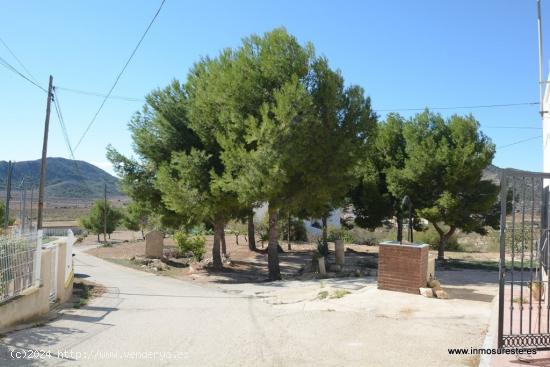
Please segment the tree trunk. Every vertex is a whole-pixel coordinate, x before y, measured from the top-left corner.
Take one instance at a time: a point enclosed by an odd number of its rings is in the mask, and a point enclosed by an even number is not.
[[[273,281],[277,280],[281,280],[281,276],[280,271],[278,253],[278,233],[277,222],[278,218],[277,209],[270,204],[268,208],[269,224],[269,236],[268,249],[268,261],[269,279]]]
[[[221,250],[224,257],[227,257],[227,252],[225,236],[225,226],[222,227],[221,236]]]
[[[287,234],[288,242],[288,249],[289,251],[293,250],[291,248],[291,216],[289,212],[288,217],[288,236]]]
[[[251,213],[248,216],[248,245],[250,250],[252,251],[256,251],[255,233],[254,222],[254,215],[255,214]]]
[[[99,244],[100,240],[100,236],[98,232],[97,237],[97,241]]]
[[[401,243],[402,241],[403,227],[401,214],[399,212],[396,216],[397,228],[397,241]]]
[[[223,230],[223,221],[218,219],[214,223],[214,241],[212,250],[213,266],[216,269],[222,269],[223,265],[222,266],[222,261],[220,253],[220,249],[221,233]]]
[[[325,216],[324,216],[322,218],[322,240],[325,245],[328,241],[327,221],[327,217]]]
[[[447,244],[448,240],[449,240],[456,230],[456,226],[450,226],[449,231],[445,233],[436,223],[432,223],[434,227],[438,233],[440,237],[438,249],[438,253],[437,260],[443,261],[445,260],[444,255],[445,248]]]

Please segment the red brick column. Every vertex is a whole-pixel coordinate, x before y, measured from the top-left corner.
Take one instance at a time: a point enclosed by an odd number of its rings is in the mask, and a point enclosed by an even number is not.
[[[378,272],[378,289],[398,291],[410,293],[419,294],[419,287],[426,287],[427,279],[428,251],[428,245],[401,245],[398,243],[384,242],[379,245]]]

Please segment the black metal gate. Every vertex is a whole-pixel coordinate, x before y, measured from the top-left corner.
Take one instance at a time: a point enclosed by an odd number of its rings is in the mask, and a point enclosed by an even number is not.
[[[499,307],[498,348],[527,348],[550,349],[550,303],[548,299],[549,284],[548,273],[548,260],[550,256],[550,248],[548,244],[549,216],[549,194],[550,174],[536,173],[507,169],[502,172],[500,198],[501,202],[500,223]]]

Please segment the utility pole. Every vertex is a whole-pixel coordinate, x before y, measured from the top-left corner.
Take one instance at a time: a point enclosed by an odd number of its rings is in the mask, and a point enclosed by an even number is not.
[[[12,177],[13,165],[11,161],[9,161],[8,164],[7,178],[6,195],[5,217],[4,220],[4,229],[8,230],[7,229],[9,224],[9,213],[11,194],[11,183]]]
[[[34,182],[31,186],[31,190],[30,205],[30,214],[29,218],[30,222],[29,227],[29,229],[32,233],[33,221],[33,208],[34,190]]]
[[[22,203],[21,216],[21,233],[25,233],[26,217],[26,188],[25,179],[24,177],[21,184],[21,188],[20,195]]]
[[[545,113],[543,104],[544,100],[544,85],[547,83],[542,79],[544,78],[543,71],[543,52],[542,29],[541,6],[541,0],[537,0],[537,15],[538,37],[538,47],[539,69],[539,105],[541,117],[543,118]]]
[[[107,237],[106,239],[107,233],[107,186],[105,182],[104,187],[104,243],[107,244]]]
[[[44,202],[45,180],[46,173],[47,155],[47,149],[49,126],[50,112],[51,106],[51,102],[53,98],[52,87],[53,82],[53,78],[50,74],[49,81],[46,112],[44,133],[42,154],[38,198],[37,228],[38,230],[42,229],[43,225],[43,212]]]

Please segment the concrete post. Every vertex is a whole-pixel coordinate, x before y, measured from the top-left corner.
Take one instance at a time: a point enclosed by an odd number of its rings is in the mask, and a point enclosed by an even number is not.
[[[322,275],[326,275],[325,258],[323,257],[319,257],[318,260],[319,269],[319,273]]]
[[[339,239],[335,241],[335,254],[336,264],[342,266],[344,265],[345,261],[345,248],[343,240]]]

